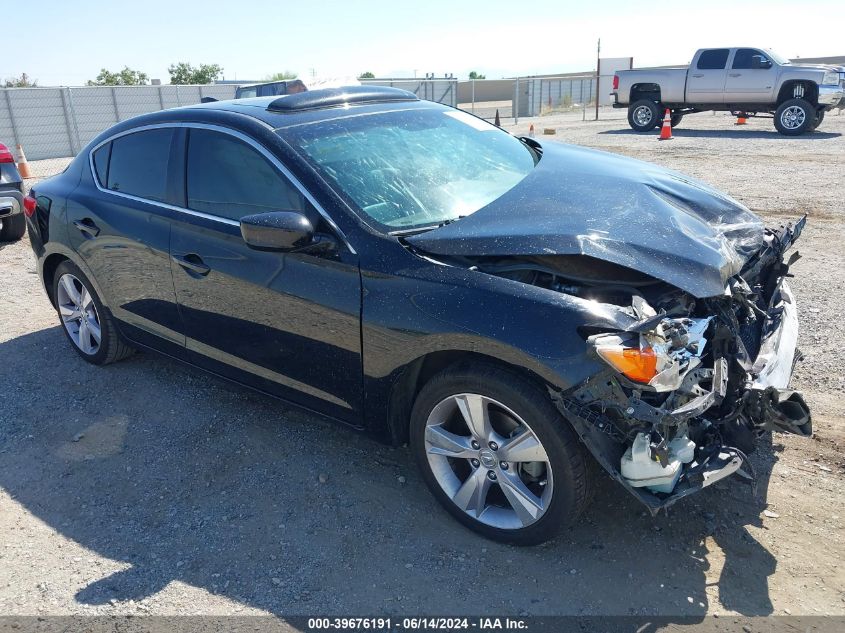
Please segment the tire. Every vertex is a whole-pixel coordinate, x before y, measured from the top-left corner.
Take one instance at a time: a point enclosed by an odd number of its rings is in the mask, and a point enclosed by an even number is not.
[[[432,378],[421,390],[414,404],[411,417],[410,446],[427,485],[435,497],[449,513],[465,526],[490,539],[520,545],[538,544],[555,537],[562,528],[574,522],[587,505],[590,490],[589,459],[573,430],[561,416],[543,389],[509,371],[486,365],[469,365],[448,369]],[[480,420],[485,417],[468,413],[486,410],[490,422],[485,433],[472,433],[466,418]]]
[[[821,110],[817,112],[815,120],[813,122],[811,130],[814,130],[818,128],[824,120],[825,114],[825,110]]]
[[[70,261],[65,261],[58,266],[54,274],[53,297],[62,328],[75,351],[87,362],[97,365],[106,365],[127,357],[134,353],[134,349],[123,341],[118,331],[111,313],[102,303],[89,280],[79,268]],[[95,334],[99,327],[99,337]]]
[[[684,115],[682,114],[670,114],[670,124],[672,128],[675,128],[681,121]],[[660,130],[663,124],[663,120],[664,119],[660,118],[655,125],[655,129]]]
[[[804,99],[798,98],[785,101],[777,108],[774,118],[774,123],[778,132],[784,135],[791,136],[795,136],[800,135],[813,129],[813,123],[816,118],[816,109],[812,104]]]
[[[2,228],[0,228],[0,242],[11,242],[20,240],[24,235],[26,231],[26,220],[23,213],[19,213],[0,220],[2,223]]]
[[[658,104],[649,99],[641,99],[630,105],[628,109],[628,121],[631,128],[637,132],[649,132],[659,125],[661,120],[660,111]]]

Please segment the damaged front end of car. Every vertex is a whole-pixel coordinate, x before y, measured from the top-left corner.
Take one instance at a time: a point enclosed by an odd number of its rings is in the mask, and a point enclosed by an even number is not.
[[[748,458],[761,434],[773,430],[807,436],[811,435],[811,414],[800,393],[787,389],[794,365],[800,355],[797,349],[797,310],[788,284],[789,268],[798,258],[797,251],[786,261],[783,256],[799,236],[807,219],[756,235],[756,249],[739,262],[720,295],[703,297],[635,270],[592,258],[560,256],[474,259],[476,269],[616,308],[623,316],[618,330],[588,326],[580,329],[589,349],[607,368],[570,390],[549,390],[553,400],[601,465],[654,513],[734,473],[754,484],[754,470]]]
[[[723,295],[697,300],[684,293],[667,293],[654,306],[639,293],[632,296],[630,310],[638,319],[624,330],[590,334],[586,339],[593,352],[606,363],[607,369],[566,393],[552,392],[553,400],[604,468],[655,513],[680,499],[735,473],[753,483],[755,474],[748,458],[760,434],[773,430],[807,436],[811,435],[811,414],[800,393],[787,389],[793,366],[801,354],[797,351],[797,313],[792,294],[786,282],[789,267],[798,257],[797,252],[786,262],[783,255],[799,236],[806,218],[797,223],[766,232],[764,245],[729,282]]]

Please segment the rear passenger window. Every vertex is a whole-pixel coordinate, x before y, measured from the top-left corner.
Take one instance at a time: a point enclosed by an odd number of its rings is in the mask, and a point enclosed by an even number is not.
[[[111,148],[111,143],[107,143],[94,152],[93,157],[96,177],[100,186],[105,187],[107,182],[107,174],[109,159]]]
[[[729,55],[729,49],[715,49],[705,51],[700,54],[697,65],[697,69],[724,69]]]
[[[168,165],[172,139],[174,132],[172,128],[163,128],[133,133],[113,140],[108,170],[108,189],[115,191],[156,201],[166,201],[166,192]]]
[[[302,194],[257,151],[245,143],[228,134],[202,129],[191,129],[189,135],[187,161],[187,200],[190,209],[238,221],[242,216],[266,212],[288,210],[305,211],[306,203]]]

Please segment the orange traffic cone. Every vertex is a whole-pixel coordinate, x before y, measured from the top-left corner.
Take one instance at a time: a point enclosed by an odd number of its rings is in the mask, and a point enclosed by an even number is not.
[[[534,138],[535,134],[534,127],[532,123],[529,128],[529,137]]]
[[[665,114],[660,135],[659,140],[672,140],[671,115],[670,111],[668,108],[665,110]]]
[[[739,113],[735,125],[744,125],[747,123],[746,114],[744,113]]]
[[[28,165],[27,160],[23,151],[21,144],[17,144],[16,148],[18,156],[18,170],[22,178],[27,179],[33,177]]]
[[[500,117],[498,109],[497,109],[495,114],[494,125],[498,127],[501,127],[500,121]]]

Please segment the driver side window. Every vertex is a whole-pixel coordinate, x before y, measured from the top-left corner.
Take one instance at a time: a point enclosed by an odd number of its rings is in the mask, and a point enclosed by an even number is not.
[[[230,135],[210,130],[190,128],[188,139],[186,189],[188,209],[238,221],[242,216],[268,212],[292,210],[302,212],[313,217],[310,204],[298,189],[261,154],[249,145]]]
[[[768,58],[765,55],[756,49],[741,48],[736,51],[732,65],[732,69],[750,69],[754,68],[753,59],[756,56],[763,60]]]

